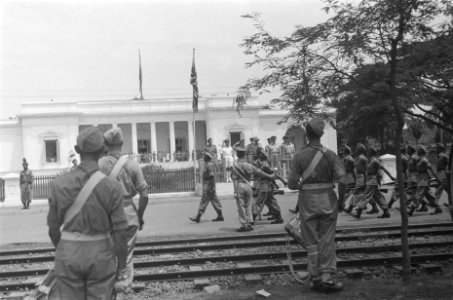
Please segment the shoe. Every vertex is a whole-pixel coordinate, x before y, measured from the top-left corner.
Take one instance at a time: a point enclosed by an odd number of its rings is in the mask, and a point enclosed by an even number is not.
[[[312,282],[310,286],[310,289],[317,292],[323,292],[323,288],[321,280],[316,280]]]
[[[438,206],[436,207],[435,207],[434,211],[430,213],[430,215],[434,215],[437,214],[442,213],[442,209]]]
[[[271,224],[280,224],[284,223],[284,220],[280,217],[281,218],[277,218],[272,221]]]
[[[428,209],[426,205],[427,204],[422,204],[420,208],[416,209],[417,212],[421,212],[428,211]]]
[[[224,217],[222,215],[218,215],[217,218],[211,220],[214,222],[217,222],[224,221]]]
[[[277,219],[277,216],[275,215],[271,215],[271,216],[266,219],[268,220],[272,220]]]
[[[354,212],[351,213],[352,216],[358,219],[360,219],[362,211],[362,210],[361,208],[357,208],[354,214]]]
[[[255,230],[254,229],[251,224],[247,224],[249,225],[246,225],[245,230],[247,232]]]
[[[338,283],[333,282],[329,282],[321,281],[322,292],[326,293],[326,294],[338,292],[344,289],[342,283],[336,282]]]
[[[415,206],[411,206],[407,212],[408,216],[412,216],[415,210]]]
[[[246,231],[246,226],[244,225],[242,226],[238,229],[235,231],[240,232],[246,232],[247,230]]]
[[[376,218],[390,218],[391,215],[390,214],[388,210],[385,210],[382,215],[380,215]]]
[[[271,213],[268,211],[268,212],[263,214],[263,216],[270,216],[273,214]]]
[[[189,217],[190,220],[194,222],[199,223],[200,221],[201,215],[197,215],[196,217]]]
[[[355,207],[351,205],[346,209],[345,208],[344,212],[350,214],[354,208]]]
[[[379,210],[376,208],[374,206],[371,210],[366,212],[366,214],[375,214],[379,213]]]

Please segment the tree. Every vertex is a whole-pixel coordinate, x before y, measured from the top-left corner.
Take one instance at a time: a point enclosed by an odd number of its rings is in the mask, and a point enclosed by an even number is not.
[[[337,94],[334,90],[351,80],[373,92],[383,94],[389,101],[396,124],[395,129],[395,146],[396,150],[398,186],[404,186],[400,148],[405,113],[413,100],[412,97],[405,97],[412,86],[404,82],[413,82],[417,77],[406,77],[400,66],[406,53],[402,50],[406,45],[420,43],[429,40],[434,40],[443,34],[448,26],[438,27],[432,20],[443,18],[451,23],[451,3],[447,0],[364,0],[352,3],[347,3],[336,0],[326,0],[325,12],[332,12],[333,16],[325,22],[312,27],[298,27],[289,38],[281,39],[275,38],[265,31],[262,23],[255,22],[257,33],[243,41],[247,54],[254,55],[254,59],[249,65],[261,64],[268,73],[262,78],[252,80],[252,87],[259,88],[281,86],[283,91],[282,104],[290,106],[292,115],[311,114],[316,113],[323,98],[330,100]],[[385,81],[378,87],[357,81],[353,72],[368,64],[382,64],[385,69]],[[402,231],[403,278],[406,283],[410,277],[410,259],[407,234],[408,219],[406,209],[401,209]],[[436,77],[430,72],[428,76],[418,76],[428,87]],[[407,206],[404,191],[400,189],[399,194],[402,208]],[[430,92],[438,92],[438,87],[432,87]]]

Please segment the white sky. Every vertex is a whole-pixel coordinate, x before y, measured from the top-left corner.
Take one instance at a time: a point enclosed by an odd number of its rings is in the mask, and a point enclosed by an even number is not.
[[[239,0],[234,1],[208,0],[195,0],[89,1],[63,0],[45,1],[2,0],[0,4],[1,51],[0,62],[0,120],[19,114],[21,103],[37,101],[72,101],[109,99],[113,100],[130,99],[139,95],[138,84],[138,48],[141,52],[143,79],[143,94],[146,99],[173,97],[192,97],[192,88],[189,83],[192,58],[192,48],[196,49],[196,63],[200,96],[229,93],[234,95],[238,87],[246,83],[247,79],[260,74],[258,70],[245,69],[244,64],[250,60],[239,46],[243,38],[255,32],[250,19],[243,19],[241,15],[253,12],[260,12],[268,30],[276,35],[287,35],[298,25],[310,26],[325,20],[327,15],[321,10],[324,4],[321,0]]]

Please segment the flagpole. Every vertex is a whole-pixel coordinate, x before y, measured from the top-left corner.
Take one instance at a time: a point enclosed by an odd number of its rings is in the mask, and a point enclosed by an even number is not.
[[[197,170],[196,172],[197,161],[196,142],[197,142],[196,137],[196,125],[195,114],[195,110],[194,107],[192,110],[193,114],[193,121],[192,125],[193,135],[194,140],[193,143],[193,147],[194,159],[193,157],[194,165],[194,177],[195,189],[196,191],[197,185]],[[193,48],[193,65],[195,62],[195,48]],[[200,182],[201,180],[201,175],[200,177]]]
[[[143,100],[144,99],[142,89],[142,75],[141,62],[141,58],[140,49],[138,49],[139,57],[139,86],[140,96],[140,100]]]

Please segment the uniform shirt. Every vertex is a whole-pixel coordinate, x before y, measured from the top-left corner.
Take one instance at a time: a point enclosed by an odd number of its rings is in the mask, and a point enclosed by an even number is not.
[[[284,143],[281,145],[282,151],[283,160],[284,159],[289,160],[293,159],[294,154],[295,152],[295,148],[293,144],[291,143]]]
[[[430,164],[426,157],[421,157],[418,162],[417,165],[417,173],[416,178],[418,187],[419,186],[429,186],[429,181],[430,177],[428,171],[430,167]]]
[[[262,192],[267,192],[271,190],[272,188],[272,179],[263,176],[259,176],[259,190]],[[268,162],[269,161],[261,161],[261,165],[260,168],[264,173],[268,174],[272,174],[274,173]]]
[[[27,169],[28,170],[22,170],[20,173],[20,185],[24,184],[29,185],[31,185],[33,183],[34,177],[31,170]]]
[[[343,162],[346,175],[345,176],[345,184],[351,184],[355,183],[355,173],[354,175],[355,167],[355,162],[351,155],[347,155],[344,159]]]
[[[361,154],[356,158],[355,162],[355,166],[357,174],[356,183],[356,184],[358,187],[362,187],[366,185],[365,178],[366,170],[368,162],[368,160],[365,155]]]
[[[256,155],[258,147],[257,145],[250,143],[249,145],[248,143],[246,150],[246,154],[248,158],[248,162],[251,163],[252,163],[252,161],[256,159]]]
[[[99,182],[88,197],[86,202],[77,215],[65,225],[64,231],[77,232],[91,235],[121,230],[127,228],[127,221],[123,207],[123,192],[120,184],[107,176]],[[49,200],[49,210],[47,218],[47,223],[50,229],[59,230],[64,221],[64,217],[67,211],[74,201],[85,184],[93,173],[99,170],[98,163],[90,161],[82,161],[77,168],[65,174],[58,176],[53,183]]]
[[[264,176],[262,171],[256,167],[251,164],[247,163],[245,159],[244,160],[243,158],[238,160],[234,165],[233,163],[232,174],[232,179],[237,181],[240,182],[246,183],[245,179],[249,182],[251,181],[252,177],[257,177]],[[240,174],[241,176],[237,175]],[[243,177],[244,179],[241,178]]]
[[[382,167],[381,163],[379,161],[376,157],[372,157],[367,165],[367,180],[366,184],[372,186],[378,185],[378,180],[379,172]]]
[[[323,155],[313,172],[309,177],[304,179],[304,184],[321,183],[331,183],[335,180],[341,179],[345,174],[343,166],[338,156],[331,150],[328,149]],[[299,152],[295,154],[292,164],[291,170],[288,179],[288,187],[294,190],[299,189],[299,181],[303,173],[308,167],[317,153],[323,146],[319,143],[315,143],[311,142],[303,149]]]
[[[268,151],[269,155],[279,155],[280,153],[280,147],[278,145],[274,144],[270,144],[269,146],[268,144]]]
[[[446,170],[448,166],[448,161],[449,159],[446,153],[440,153],[438,157],[438,160],[436,166],[436,170],[438,175],[441,180],[446,180],[447,178],[446,174]]]
[[[137,193],[142,197],[148,197],[147,189],[148,185],[144,178],[143,173],[138,163],[128,159],[124,164],[118,173],[117,180],[120,182],[123,189],[124,199],[132,199]],[[100,169],[105,175],[110,175],[119,158],[123,155],[119,152],[110,152],[99,160],[99,165]],[[132,200],[125,200],[123,203],[126,216],[129,225],[134,225],[138,226],[139,222],[136,207]]]
[[[203,180],[203,184],[202,185],[203,191],[215,191],[216,187],[215,182],[215,175],[214,164],[211,162],[207,162],[204,167],[202,175]]]
[[[210,146],[205,146],[205,151],[211,154],[214,159],[217,157],[217,149],[215,145],[211,144]]]

